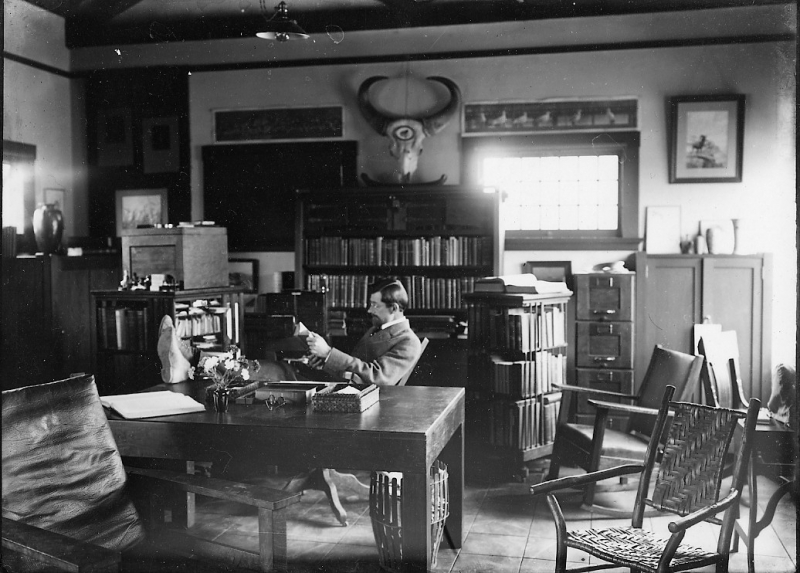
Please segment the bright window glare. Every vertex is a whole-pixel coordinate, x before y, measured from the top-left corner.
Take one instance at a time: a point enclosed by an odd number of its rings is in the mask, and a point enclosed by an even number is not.
[[[18,233],[22,233],[24,226],[24,173],[25,167],[4,161],[3,163],[2,224],[3,227],[10,226],[16,227]]]
[[[494,157],[483,159],[483,186],[498,188],[507,195],[501,210],[506,230],[616,230],[619,225],[619,157],[615,155],[550,155],[539,157]]]

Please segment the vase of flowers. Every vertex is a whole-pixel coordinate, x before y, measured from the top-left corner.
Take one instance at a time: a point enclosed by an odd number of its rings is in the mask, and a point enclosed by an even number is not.
[[[214,354],[202,356],[196,368],[190,370],[189,377],[193,378],[198,372],[212,380],[211,395],[215,411],[222,413],[226,412],[230,398],[230,391],[232,385],[248,381],[252,372],[258,371],[260,364],[256,361],[248,360],[240,354],[239,348],[232,344],[227,352],[220,354]]]

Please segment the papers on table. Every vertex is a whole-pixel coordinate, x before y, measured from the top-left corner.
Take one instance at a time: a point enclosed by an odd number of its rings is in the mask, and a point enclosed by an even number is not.
[[[110,408],[127,419],[135,419],[205,411],[204,405],[184,394],[168,391],[158,391],[121,395],[101,396],[100,399],[103,406]]]

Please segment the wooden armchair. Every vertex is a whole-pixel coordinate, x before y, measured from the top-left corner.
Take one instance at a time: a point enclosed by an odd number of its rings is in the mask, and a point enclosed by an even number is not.
[[[670,402],[676,388],[669,386],[665,391],[643,463],[631,464],[542,483],[530,488],[534,495],[547,494],[547,502],[554,519],[557,533],[556,573],[567,572],[567,549],[574,548],[592,555],[592,564],[573,571],[588,571],[613,567],[630,567],[632,571],[659,573],[690,570],[715,565],[717,573],[727,572],[732,533],[747,472],[760,402],[752,399],[746,412],[681,402]],[[606,478],[639,474],[639,483],[630,526],[569,530],[559,503],[553,493],[561,489],[580,486]],[[721,487],[725,456],[731,445],[734,432],[743,417],[745,430],[741,447],[737,449],[734,475],[730,489]],[[680,516],[668,525],[670,535],[659,535],[643,528],[645,507]],[[694,546],[703,535],[693,535],[693,526],[707,520],[720,526],[715,548]],[[668,428],[669,432],[659,464],[660,436]],[[671,409],[675,418],[670,425]],[[682,543],[687,537],[691,543]]]
[[[592,472],[621,464],[641,462],[645,456],[660,398],[668,385],[675,386],[680,397],[690,396],[699,383],[703,358],[664,348],[656,344],[647,371],[637,394],[633,395],[566,385],[559,385],[564,397],[557,427],[547,480],[558,478],[561,465],[576,466],[588,472]],[[569,394],[582,394],[606,400],[588,400],[597,410],[594,426],[569,422]],[[615,510],[594,505],[595,483],[587,482],[584,491],[584,505],[612,515],[618,514]],[[629,416],[626,426],[620,430],[606,428],[610,411],[625,413]],[[630,404],[616,403],[607,400],[626,400]]]
[[[158,541],[174,538],[177,532],[163,520],[165,502],[176,490],[244,503],[258,507],[260,555],[187,537],[186,547],[196,550],[210,550],[216,556],[233,557],[238,565],[267,571],[286,567],[286,508],[299,500],[300,495],[170,471],[124,468],[99,398],[93,375],[82,375],[64,380],[2,392],[2,483],[3,515],[2,540],[4,565],[11,571],[53,569],[88,571],[148,570],[148,560],[165,546]],[[133,490],[157,496],[142,505]],[[164,567],[163,551],[158,558],[158,567]],[[199,570],[204,563],[193,560]],[[172,555],[180,562],[187,558]]]

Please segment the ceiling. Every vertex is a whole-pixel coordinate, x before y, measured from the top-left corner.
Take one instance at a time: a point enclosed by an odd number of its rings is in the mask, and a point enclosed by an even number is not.
[[[786,4],[788,0],[288,0],[289,15],[310,34],[370,30],[397,29],[425,26],[442,26],[479,23],[626,14],[727,7],[779,4]],[[263,27],[264,19],[258,0],[26,0],[30,3],[65,17],[67,46],[71,48],[135,43],[139,44],[251,37]],[[272,15],[279,0],[265,0],[267,17]]]

